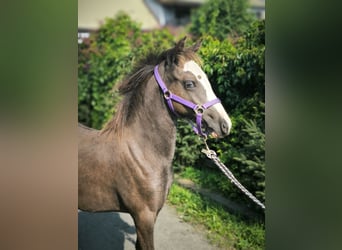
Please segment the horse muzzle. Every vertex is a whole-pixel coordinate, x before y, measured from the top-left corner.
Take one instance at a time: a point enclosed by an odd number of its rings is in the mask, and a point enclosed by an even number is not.
[[[203,113],[203,127],[205,131],[205,133],[212,137],[217,138],[222,138],[229,135],[232,125],[231,121],[229,117],[221,104],[217,104],[218,107],[215,107],[216,105],[210,108]],[[219,107],[221,106],[222,108]]]

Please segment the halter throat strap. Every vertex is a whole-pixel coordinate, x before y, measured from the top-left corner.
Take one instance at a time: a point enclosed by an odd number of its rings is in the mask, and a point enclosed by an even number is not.
[[[191,109],[195,112],[196,116],[196,125],[193,125],[193,129],[196,134],[203,137],[207,137],[207,133],[203,132],[202,125],[202,120],[204,111],[214,105],[221,102],[220,99],[216,98],[201,105],[202,104],[195,104],[183,98],[172,93],[166,86],[159,73],[158,69],[158,65],[157,64],[154,68],[154,75],[157,82],[162,91],[169,108],[176,116],[179,116],[175,111],[172,101],[174,101],[183,105]]]

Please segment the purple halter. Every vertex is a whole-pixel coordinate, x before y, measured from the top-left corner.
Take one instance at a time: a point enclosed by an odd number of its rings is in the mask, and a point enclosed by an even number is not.
[[[210,107],[216,104],[222,102],[217,98],[206,103],[201,105],[197,104],[195,104],[176,95],[171,93],[173,92],[168,90],[163,80],[162,80],[158,71],[158,64],[154,69],[154,75],[156,80],[162,91],[167,102],[168,106],[173,113],[178,116],[174,109],[172,102],[173,101],[177,102],[187,107],[192,109],[195,112],[196,116],[196,127],[194,124],[193,128],[194,132],[199,135],[205,137],[208,135],[202,131],[202,119],[204,111]]]

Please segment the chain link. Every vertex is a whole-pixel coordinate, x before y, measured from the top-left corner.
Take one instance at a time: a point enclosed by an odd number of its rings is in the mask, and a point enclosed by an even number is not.
[[[209,148],[206,141],[206,138],[203,140],[206,147],[206,149],[202,149],[202,152],[217,165],[224,174],[228,177],[230,181],[234,184],[244,193],[252,200],[262,208],[265,209],[265,205],[262,203],[252,194],[238,181],[232,173],[220,160],[217,156],[216,152],[210,149]]]

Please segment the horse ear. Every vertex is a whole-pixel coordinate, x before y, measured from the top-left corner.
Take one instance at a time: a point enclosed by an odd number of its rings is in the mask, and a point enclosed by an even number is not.
[[[171,66],[172,64],[176,64],[178,63],[177,58],[180,53],[184,51],[185,42],[186,38],[186,36],[183,38],[175,44],[175,47],[171,49],[167,52],[166,59],[166,66]]]
[[[186,36],[179,41],[178,42],[175,47],[178,53],[179,52],[180,52],[184,50],[185,42],[185,41],[187,37]]]
[[[199,40],[192,46],[189,48],[195,52],[197,52],[201,46],[203,40],[201,39]]]

